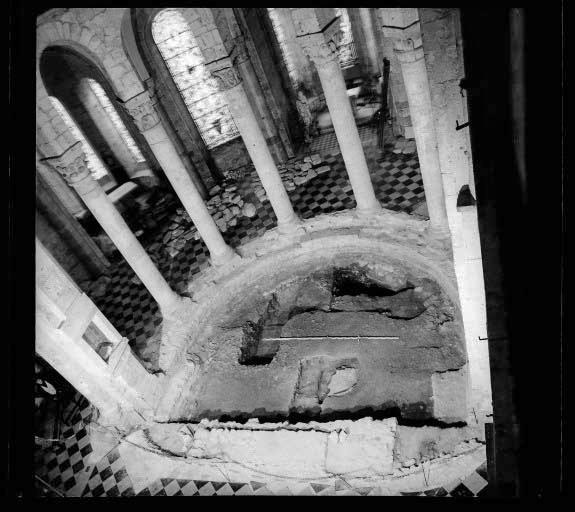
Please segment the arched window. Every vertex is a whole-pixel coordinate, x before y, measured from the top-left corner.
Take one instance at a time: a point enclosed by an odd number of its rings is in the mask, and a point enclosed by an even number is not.
[[[357,63],[357,54],[353,37],[350,20],[347,9],[343,8],[335,8],[336,16],[340,16],[340,27],[343,34],[338,49],[338,57],[341,68],[343,69],[351,67]]]
[[[110,118],[114,126],[118,131],[121,138],[127,147],[134,159],[137,163],[145,161],[145,159],[132,137],[125,126],[101,85],[95,80],[88,77],[86,80],[90,88],[98,100],[101,106]]]
[[[203,55],[184,16],[177,9],[169,8],[161,11],[155,16],[152,25],[152,37],[162,56],[183,99],[190,114],[209,150],[240,136],[227,105],[214,80],[206,68]]]
[[[95,152],[90,144],[86,139],[68,112],[59,100],[55,96],[50,96],[50,101],[61,117],[66,126],[77,139],[81,142],[83,150],[86,156],[87,166],[95,179],[99,180],[103,178],[111,178],[113,179],[101,160]]]

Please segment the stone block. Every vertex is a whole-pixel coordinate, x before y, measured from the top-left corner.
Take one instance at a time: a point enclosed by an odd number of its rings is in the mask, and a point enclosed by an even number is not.
[[[245,203],[245,204],[242,209],[242,214],[247,217],[250,218],[255,216],[257,212],[256,207],[251,203]]]
[[[325,466],[327,472],[336,474],[353,473],[355,477],[368,477],[389,475],[393,473],[393,454],[397,424],[396,418],[391,418],[381,421],[374,421],[370,418],[364,418],[353,423],[347,428],[348,434],[343,431],[339,433],[331,432],[328,437]]]
[[[434,418],[449,423],[461,421],[465,421],[466,417],[467,378],[465,369],[443,372],[437,372],[432,375],[433,403],[433,410]]]

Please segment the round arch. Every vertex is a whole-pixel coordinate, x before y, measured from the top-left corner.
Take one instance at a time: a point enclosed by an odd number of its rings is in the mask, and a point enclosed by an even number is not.
[[[159,105],[163,110],[167,126],[183,158],[184,163],[190,172],[198,175],[207,189],[223,178],[214,161],[189,113],[181,95],[154,41],[152,34],[152,23],[155,17],[163,8],[131,8],[124,13],[122,24],[122,42],[124,50],[141,80],[149,90],[153,90],[159,100]]]
[[[116,97],[124,101],[142,92],[143,86],[133,69],[121,45],[120,23],[113,23],[106,29],[112,32],[104,42],[102,37],[86,26],[76,21],[50,21],[40,24],[37,29],[36,74],[36,100],[37,128],[39,148],[47,157],[56,156],[61,154],[72,145],[77,142],[69,130],[59,131],[56,124],[62,124],[58,114],[52,106],[40,70],[40,58],[47,47],[62,47],[74,50],[96,66],[105,78]]]

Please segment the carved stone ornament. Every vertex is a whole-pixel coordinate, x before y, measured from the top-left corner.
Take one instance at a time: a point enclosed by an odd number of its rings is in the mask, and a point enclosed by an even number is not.
[[[91,174],[87,166],[86,157],[82,145],[80,141],[78,141],[60,156],[52,159],[48,159],[58,173],[62,175],[68,184],[73,185],[92,175]]]
[[[337,60],[338,56],[337,53],[337,47],[333,42],[332,38],[332,44],[329,45],[322,33],[316,33],[297,37],[305,54],[314,62],[317,67],[331,62]]]
[[[241,78],[236,69],[231,64],[229,67],[225,67],[215,68],[215,66],[208,68],[210,72],[216,81],[218,87],[220,91],[225,91],[237,86],[241,83]]]
[[[421,38],[405,38],[401,39],[397,39],[394,44],[395,53],[399,61],[407,63],[414,62],[423,58],[424,54]]]
[[[343,37],[343,32],[341,29],[341,22],[339,17],[335,17],[333,21],[322,30],[322,33],[326,42],[332,47],[335,46],[336,51],[339,46]]]
[[[124,107],[129,115],[134,121],[140,132],[144,132],[156,126],[161,121],[155,108],[155,101],[148,91],[145,91],[124,103]]]

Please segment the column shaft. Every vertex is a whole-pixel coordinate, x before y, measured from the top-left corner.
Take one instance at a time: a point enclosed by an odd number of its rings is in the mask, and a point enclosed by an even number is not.
[[[234,250],[227,245],[209,212],[199,191],[190,177],[178,152],[162,123],[153,99],[146,91],[125,103],[126,109],[147,141],[149,146],[159,163],[210,252],[213,264],[222,264],[237,256]]]
[[[241,83],[223,91],[233,118],[245,144],[254,166],[269,199],[278,221],[278,228],[283,229],[288,229],[300,223],[294,211],[274,161],[242,85]]]
[[[94,217],[99,223],[139,278],[157,302],[164,313],[175,307],[178,301],[178,295],[172,290],[134,234],[124,220],[122,216],[97,182],[90,176],[83,180],[72,184]]]
[[[347,93],[343,76],[338,62],[334,59],[330,59],[316,66],[323,89],[329,111],[354,194],[357,204],[357,211],[370,211],[381,207],[376,197],[359,135]]]
[[[398,43],[400,47],[395,49],[400,63],[407,96],[418,156],[425,192],[425,196],[431,224],[438,228],[448,228],[447,217],[437,143],[434,124],[429,84],[422,46],[412,49],[402,43]]]
[[[153,152],[171,184],[210,252],[213,264],[221,264],[231,259],[237,255],[233,249],[227,245],[209,212],[205,203],[198,190],[188,175],[184,165],[171,141],[167,139],[167,135],[160,124],[144,133]],[[159,138],[164,138],[156,143]]]
[[[369,8],[358,8],[364,35],[365,37],[366,46],[372,74],[378,73],[380,70],[380,65],[378,55],[377,45],[371,16],[371,12]]]

